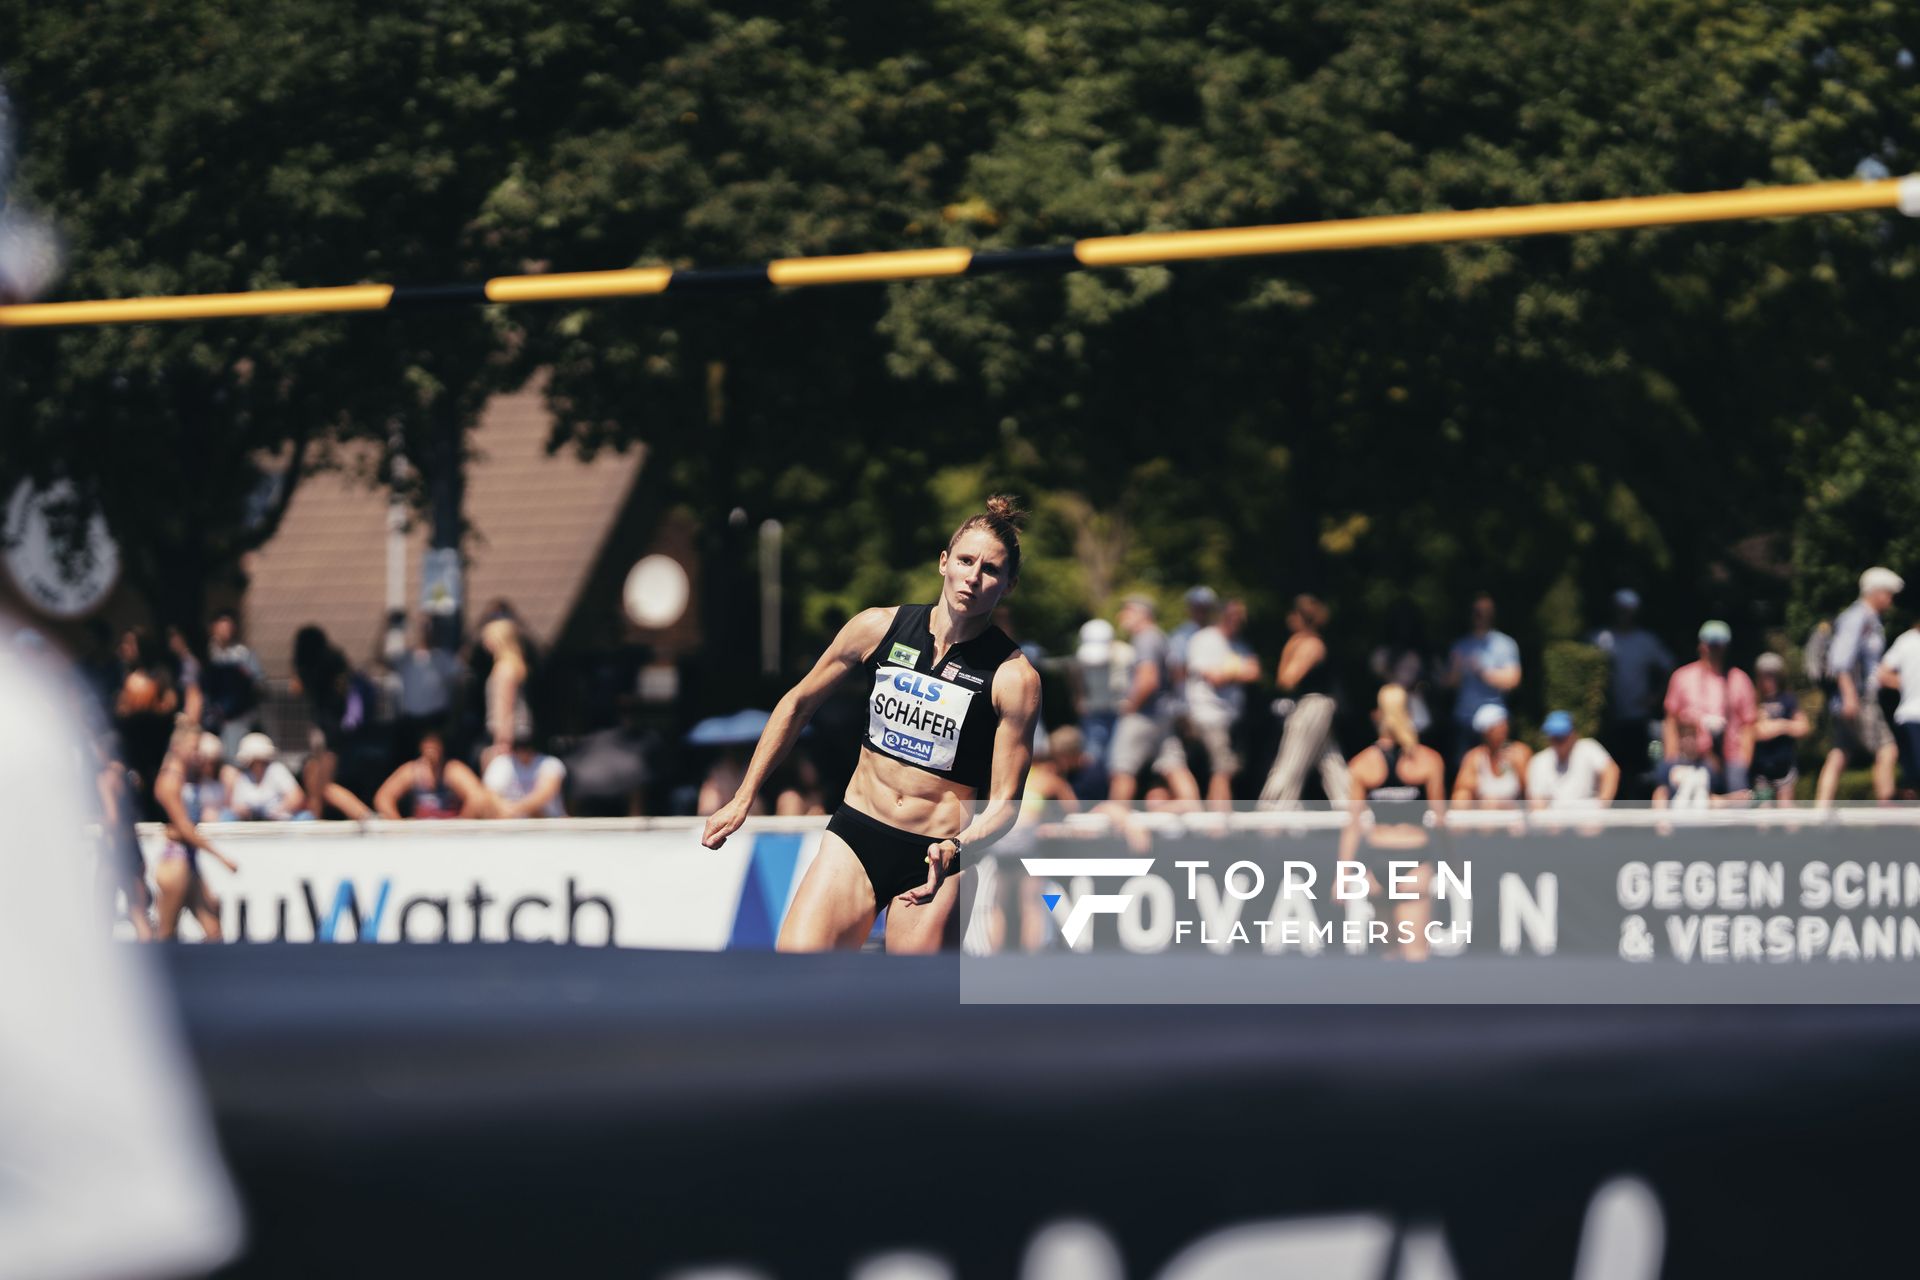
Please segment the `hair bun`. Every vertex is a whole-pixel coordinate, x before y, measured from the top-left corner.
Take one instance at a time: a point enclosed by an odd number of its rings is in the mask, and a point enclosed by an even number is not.
[[[1027,513],[1018,506],[1014,496],[1003,494],[996,494],[988,497],[985,503],[985,510],[988,516],[1011,523],[1017,528],[1023,523]]]

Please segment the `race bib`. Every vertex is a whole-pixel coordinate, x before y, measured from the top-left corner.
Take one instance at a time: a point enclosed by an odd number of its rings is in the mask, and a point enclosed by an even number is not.
[[[870,700],[868,742],[886,754],[934,770],[950,770],[954,763],[964,722],[975,692],[931,674],[919,673],[903,667],[883,665],[877,670]]]

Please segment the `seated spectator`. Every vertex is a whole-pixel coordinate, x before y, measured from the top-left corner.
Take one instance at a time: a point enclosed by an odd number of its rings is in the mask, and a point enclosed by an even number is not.
[[[1778,654],[1764,653],[1754,664],[1758,713],[1749,779],[1756,804],[1775,803],[1782,807],[1792,806],[1798,779],[1797,756],[1800,741],[1810,733],[1811,725],[1796,696],[1784,688],[1785,662]]]
[[[771,788],[776,796],[774,811],[777,816],[822,816],[827,813],[818,771],[808,753],[796,750],[789,757],[777,778],[777,784]]]
[[[1080,730],[1072,726],[1060,726],[1048,735],[1046,752],[1032,761],[1020,805],[1020,818],[1031,820],[1049,802],[1057,803],[1065,812],[1079,812],[1080,802],[1070,780],[1084,763],[1084,738]]]
[[[1048,735],[1047,759],[1053,771],[1067,782],[1074,793],[1076,802],[1095,801],[1105,798],[1104,788],[1094,789],[1082,785],[1082,780],[1088,776],[1089,748],[1087,740],[1082,730],[1071,725],[1058,727]]]
[[[224,748],[218,734],[202,732],[197,753],[201,781],[196,788],[194,795],[198,812],[193,816],[201,823],[236,821],[230,805],[224,767]]]
[[[1653,807],[1696,810],[1710,808],[1715,796],[1725,794],[1725,782],[1714,758],[1701,750],[1702,735],[1697,724],[1687,719],[1677,721],[1676,754],[1663,760],[1656,774],[1656,784],[1652,799]]]
[[[267,734],[255,732],[242,738],[235,755],[235,765],[227,767],[222,773],[228,811],[234,821],[281,821],[311,819],[314,815],[306,811],[306,797],[300,785],[288,768],[277,760],[277,749]]]
[[[746,762],[739,752],[730,750],[721,753],[710,766],[699,788],[696,804],[696,815],[709,816],[730,801],[744,781]],[[749,810],[750,815],[763,816],[767,812],[763,794],[756,792]]]
[[[464,762],[448,758],[443,733],[431,727],[420,735],[417,757],[400,765],[377,791],[373,805],[378,816],[392,821],[401,819],[432,820],[482,816],[491,809],[491,801],[479,778]]]
[[[1525,782],[1533,753],[1526,745],[1511,739],[1508,716],[1504,708],[1489,703],[1476,711],[1471,725],[1482,741],[1469,751],[1462,763],[1452,797],[1453,805],[1464,808],[1509,809],[1521,807],[1525,793]]]
[[[530,736],[516,737],[509,752],[494,757],[483,775],[484,787],[492,798],[492,816],[512,819],[566,816],[561,794],[566,774],[565,765],[556,758],[538,751]]]
[[[1684,759],[1693,764],[1704,763],[1716,776],[1716,794],[1747,791],[1758,703],[1751,679],[1727,661],[1731,630],[1723,620],[1708,620],[1698,631],[1698,659],[1677,669],[1670,678],[1664,704],[1663,759]]]
[[[1571,714],[1563,709],[1550,712],[1542,726],[1550,747],[1533,755],[1526,774],[1526,796],[1533,810],[1574,810],[1610,806],[1617,793],[1620,779],[1620,768],[1595,739],[1576,736]]]

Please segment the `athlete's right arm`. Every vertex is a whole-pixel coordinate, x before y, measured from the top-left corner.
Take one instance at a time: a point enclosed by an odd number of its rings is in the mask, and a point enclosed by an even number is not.
[[[779,700],[764,730],[734,798],[709,817],[701,841],[707,848],[719,848],[744,822],[755,794],[786,755],[808,721],[842,678],[861,665],[884,637],[895,619],[895,607],[870,608],[855,616],[841,630],[806,676]]]

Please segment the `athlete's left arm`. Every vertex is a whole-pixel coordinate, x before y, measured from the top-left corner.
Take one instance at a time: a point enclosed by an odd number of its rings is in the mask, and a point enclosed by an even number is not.
[[[991,694],[999,720],[995,736],[987,802],[957,837],[933,842],[928,847],[929,878],[925,886],[902,894],[897,901],[909,906],[932,902],[946,878],[962,869],[952,864],[956,841],[967,847],[991,844],[1014,825],[1031,761],[1034,724],[1039,709],[1041,688],[1038,672],[1022,655],[1003,663],[996,672]]]
[[[1040,707],[1041,683],[1037,670],[1023,657],[1003,663],[996,672],[992,692],[993,705],[999,717],[994,744],[987,802],[957,838],[965,845],[988,844],[1004,835],[1013,826],[1031,762],[1034,726]]]

